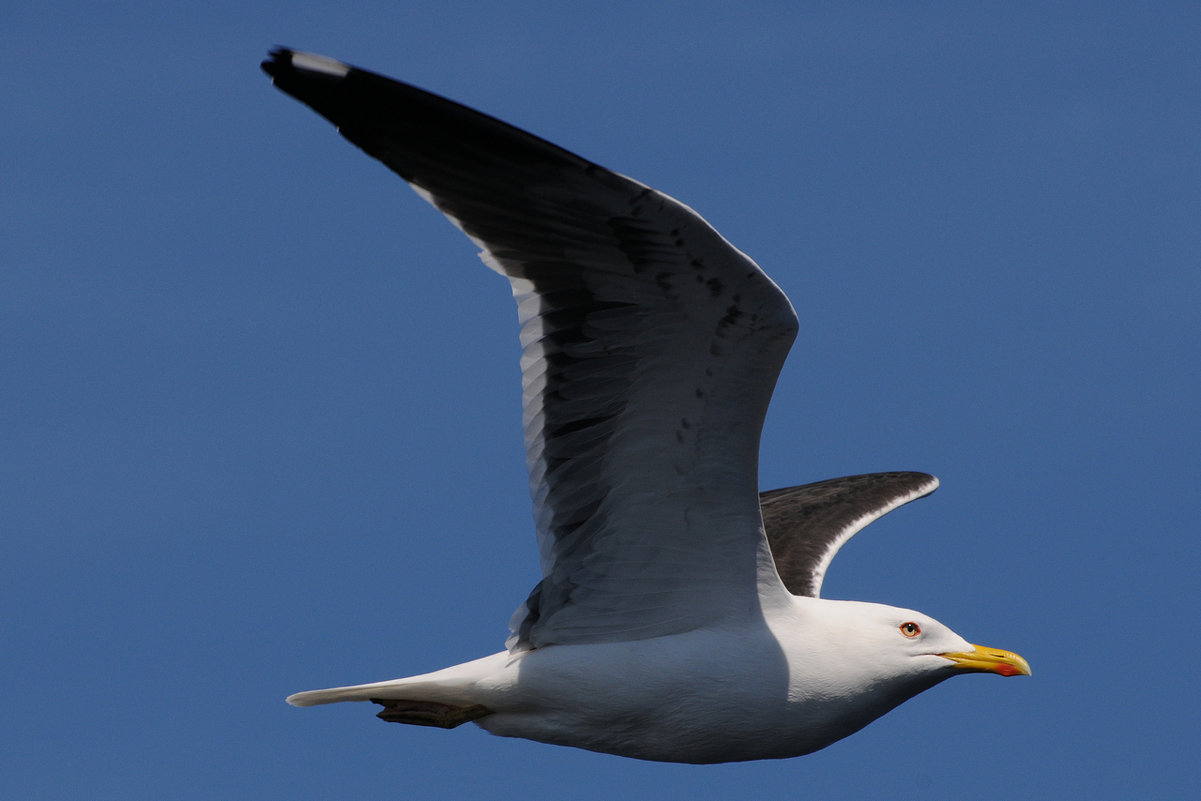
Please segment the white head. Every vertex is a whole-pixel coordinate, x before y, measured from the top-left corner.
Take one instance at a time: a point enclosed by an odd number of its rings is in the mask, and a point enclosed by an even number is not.
[[[937,620],[912,610],[872,603],[796,597],[794,607],[796,615],[787,632],[776,630],[792,675],[790,700],[801,702],[818,716],[808,724],[822,729],[830,742],[850,734],[915,695],[956,674],[966,672],[992,672],[1003,676],[1030,675],[1030,667],[1022,657],[1007,651],[973,645]]]
[[[1029,665],[1022,657],[1007,651],[974,645],[937,620],[917,611],[873,603],[796,597],[796,607],[802,616],[806,642],[797,642],[799,654],[820,663],[825,653],[838,661],[829,667],[865,678],[870,676],[882,681],[919,677],[935,677],[927,686],[961,672],[992,672],[1003,676],[1030,675]]]

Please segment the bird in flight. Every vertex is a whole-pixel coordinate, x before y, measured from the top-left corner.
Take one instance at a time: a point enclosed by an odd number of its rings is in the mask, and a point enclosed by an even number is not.
[[[406,84],[317,55],[277,48],[262,65],[277,86],[332,122],[344,137],[395,172],[475,243],[485,264],[509,279],[519,312],[525,443],[543,578],[512,617],[505,651],[424,675],[300,693],[287,698],[296,707],[343,701],[375,701],[384,720],[450,728],[469,721],[492,733],[649,760],[704,763],[792,757],[820,749],[852,733],[927,688],[964,671],[1029,676],[1027,661],[1012,652],[976,646],[925,614],[887,605],[819,598],[824,575],[837,550],[865,524],[938,488],[937,478],[914,471],[858,475],[759,493],[757,469],[761,428],[774,386],[799,324],[791,304],[773,280],[691,209],[669,196],[484,114]]]

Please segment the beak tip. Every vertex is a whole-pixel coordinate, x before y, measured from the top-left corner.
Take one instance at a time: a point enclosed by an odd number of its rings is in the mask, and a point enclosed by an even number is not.
[[[1018,675],[1032,676],[1032,672],[1028,665],[1017,666],[1006,664],[999,664],[994,671],[1005,677],[1019,676]]]

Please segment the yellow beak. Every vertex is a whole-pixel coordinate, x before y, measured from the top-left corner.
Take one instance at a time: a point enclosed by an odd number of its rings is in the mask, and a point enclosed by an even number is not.
[[[1003,676],[1032,675],[1030,666],[1024,658],[1012,652],[977,645],[973,645],[971,652],[951,652],[938,655],[953,662],[957,668],[968,671],[996,673]]]

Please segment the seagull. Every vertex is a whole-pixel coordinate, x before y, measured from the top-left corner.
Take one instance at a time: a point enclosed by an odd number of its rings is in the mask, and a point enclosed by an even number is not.
[[[689,207],[658,191],[487,115],[409,85],[322,56],[280,48],[261,64],[276,86],[329,120],[345,138],[394,171],[474,242],[485,265],[508,278],[519,310],[524,436],[543,578],[512,617],[505,651],[433,672],[381,682],[298,693],[286,700],[295,707],[358,700],[379,703],[385,721],[450,728],[470,721],[488,732],[645,760],[710,763],[793,757],[822,749],[952,675],[971,672],[1030,676],[1030,665],[1015,653],[971,644],[927,614],[880,604],[820,598],[823,576],[838,549],[869,522],[938,488],[938,479],[924,473],[894,472],[851,476],[759,493],[757,470],[761,428],[779,372],[799,326],[789,299],[762,270]]]

